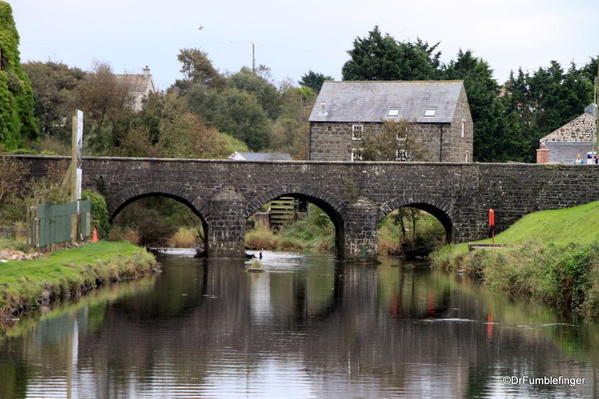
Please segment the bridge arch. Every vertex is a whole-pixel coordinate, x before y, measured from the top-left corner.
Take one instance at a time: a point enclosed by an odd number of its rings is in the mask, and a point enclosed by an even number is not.
[[[161,184],[154,183],[150,184],[142,184],[130,186],[120,191],[115,195],[106,197],[108,205],[109,217],[111,224],[117,215],[128,205],[143,198],[158,196],[172,199],[185,205],[200,219],[204,233],[204,244],[207,249],[208,228],[207,219],[208,215],[206,201],[202,198],[198,197],[195,193],[181,185],[173,184]]]
[[[287,196],[310,202],[322,209],[332,221],[335,229],[335,243],[336,253],[338,257],[342,257],[344,253],[344,216],[345,206],[344,202],[328,191],[316,188],[301,186],[281,186],[256,195],[250,200],[249,200],[244,213],[245,219],[251,216],[265,204],[282,196]]]
[[[455,239],[457,232],[453,220],[454,209],[450,201],[434,196],[416,194],[412,195],[404,195],[398,196],[382,204],[380,207],[378,222],[395,210],[404,207],[411,207],[422,210],[432,215],[437,218],[444,228],[446,236],[447,243],[451,242]]]

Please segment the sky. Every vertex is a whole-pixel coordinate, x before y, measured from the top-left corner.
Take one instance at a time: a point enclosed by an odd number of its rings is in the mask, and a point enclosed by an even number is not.
[[[399,41],[422,39],[430,43],[438,43],[444,63],[454,58],[459,49],[470,49],[490,64],[499,83],[507,79],[511,70],[521,69],[532,71],[555,60],[567,67],[572,61],[582,66],[599,53],[599,1],[595,0],[430,0],[426,1],[382,0],[357,1],[353,0],[255,0],[251,1],[231,0],[102,0],[9,0],[21,39],[20,49],[22,62],[51,60],[90,70],[95,62],[109,63],[115,73],[140,73],[147,64],[159,89],[166,89],[181,76],[177,55],[180,49],[196,47],[207,52],[215,67],[222,72],[233,72],[252,64],[252,42],[255,47],[256,66],[262,64],[270,67],[275,82],[291,79],[295,84],[309,69],[341,80],[341,67],[349,58],[347,53],[356,37],[364,37],[376,25]]]

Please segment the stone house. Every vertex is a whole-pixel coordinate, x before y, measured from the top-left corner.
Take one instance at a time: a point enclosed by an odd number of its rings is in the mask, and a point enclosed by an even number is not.
[[[578,154],[585,159],[588,153],[593,152],[596,129],[596,121],[597,105],[591,104],[585,108],[584,113],[566,124],[540,139],[540,147],[537,151],[537,163],[554,163],[573,164]]]
[[[118,82],[127,86],[129,95],[132,101],[132,109],[136,111],[141,111],[143,107],[143,99],[151,93],[156,92],[150,69],[147,65],[143,70],[143,74],[114,74]]]
[[[406,121],[414,124],[415,143],[424,151],[424,160],[435,162],[471,162],[473,151],[473,124],[467,97],[462,81],[325,81],[310,115],[309,152],[309,160],[340,161],[355,161],[362,160],[358,141],[370,132],[382,129],[384,121]],[[408,153],[397,153],[397,161],[411,160]]]

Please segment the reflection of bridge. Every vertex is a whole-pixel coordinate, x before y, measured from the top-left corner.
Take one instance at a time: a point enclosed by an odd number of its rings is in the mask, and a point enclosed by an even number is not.
[[[496,210],[497,230],[503,230],[520,217],[533,211],[566,207],[599,200],[599,166],[547,166],[531,164],[486,164],[361,162],[357,163],[292,161],[244,162],[221,160],[148,159],[134,158],[102,158],[90,157],[83,160],[84,187],[98,187],[106,197],[112,218],[128,204],[140,198],[156,195],[166,196],[185,203],[202,219],[206,233],[206,245],[210,257],[240,256],[244,249],[245,220],[267,202],[284,195],[307,200],[321,207],[335,224],[337,249],[340,255],[349,257],[376,256],[377,222],[397,208],[410,206],[425,210],[438,218],[445,228],[449,240],[462,241],[484,237],[487,232],[486,217],[488,207]],[[66,157],[19,156],[20,160],[30,162],[32,175],[44,175],[51,165],[66,164]]]

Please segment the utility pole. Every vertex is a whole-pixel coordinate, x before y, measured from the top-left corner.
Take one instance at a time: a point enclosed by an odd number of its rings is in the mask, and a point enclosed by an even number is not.
[[[252,71],[255,75],[256,72],[255,65],[255,46],[253,42],[252,43]]]

